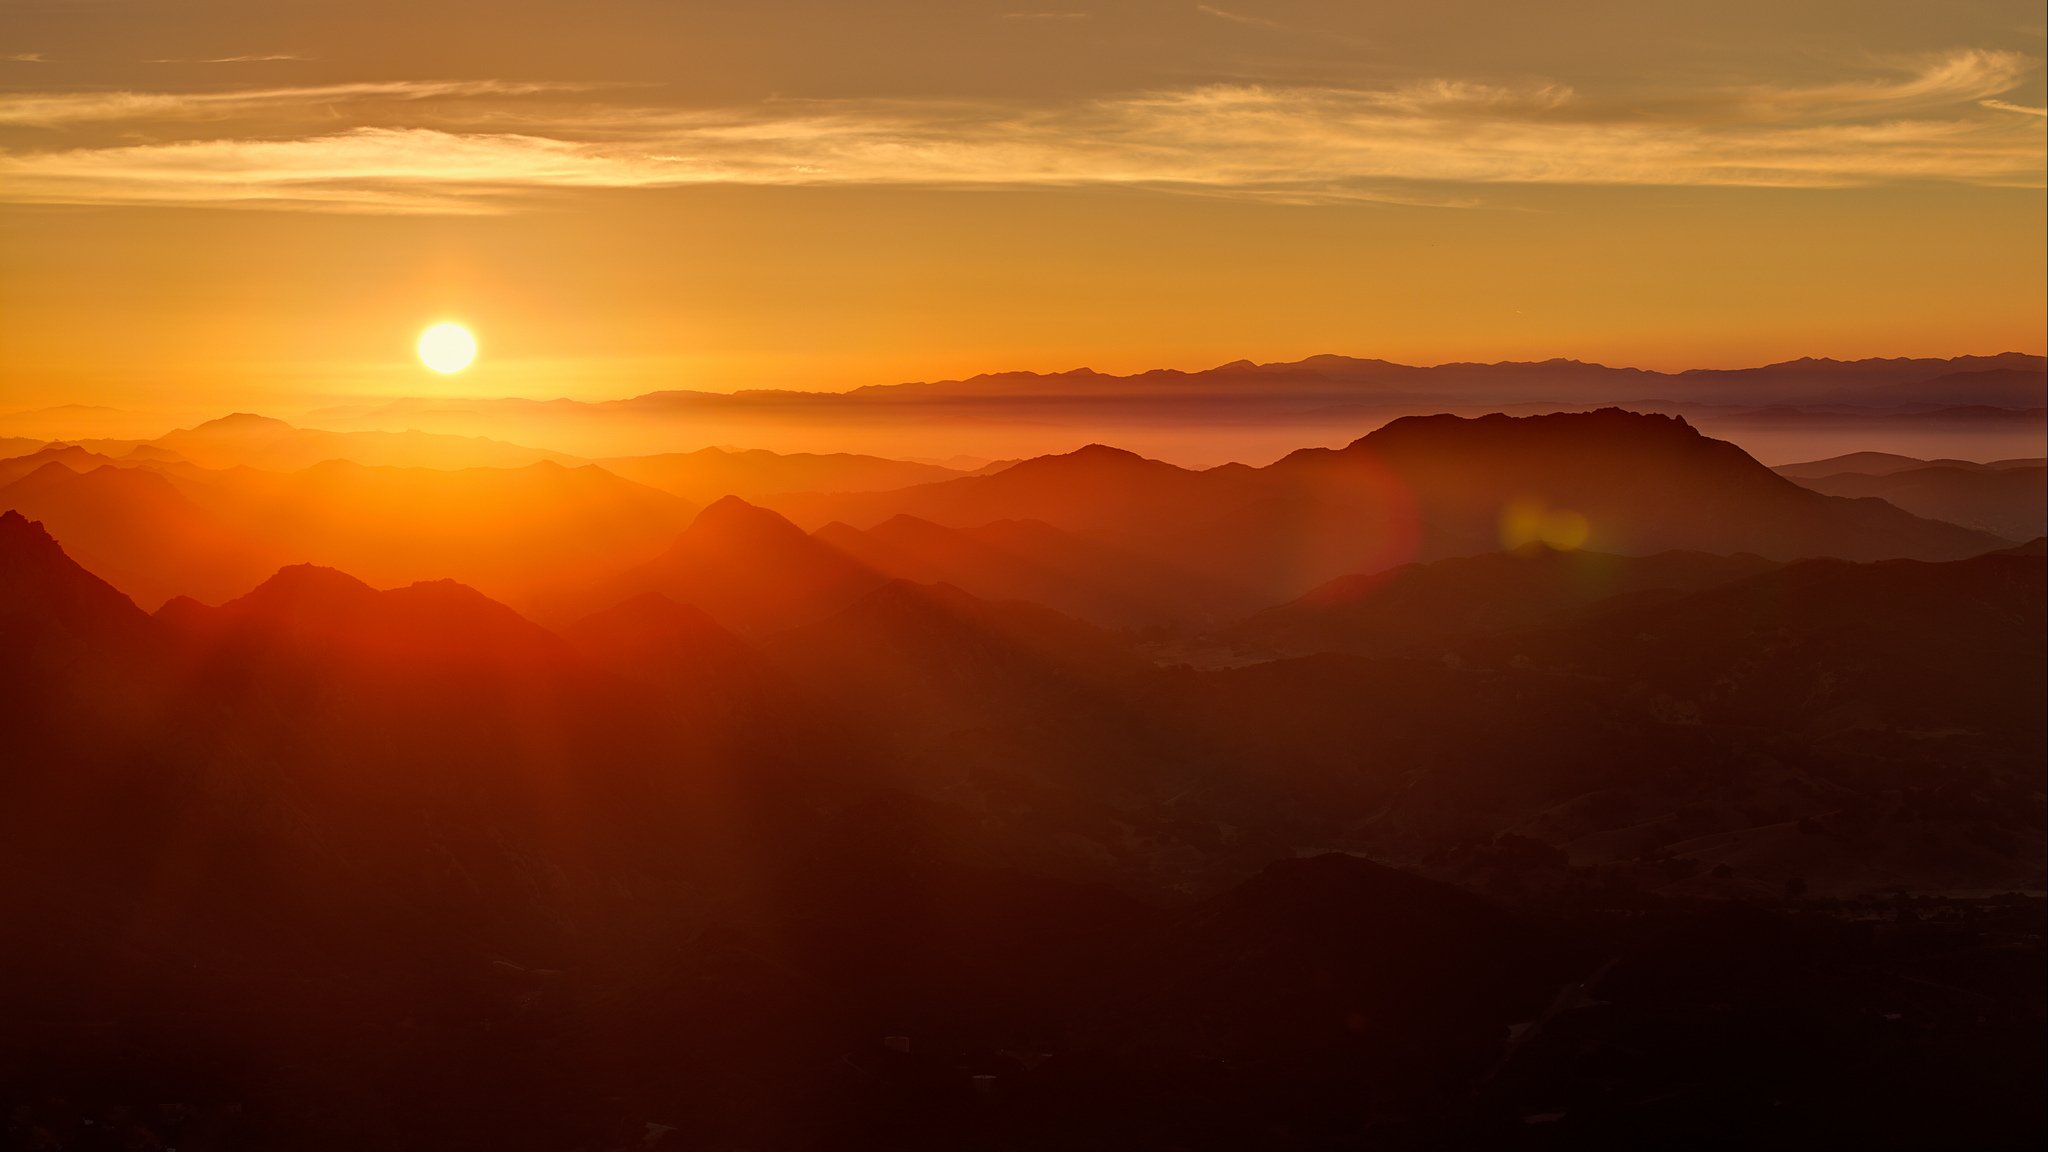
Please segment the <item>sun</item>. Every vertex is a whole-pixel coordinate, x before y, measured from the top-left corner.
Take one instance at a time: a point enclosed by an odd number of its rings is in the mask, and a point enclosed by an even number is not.
[[[443,374],[451,374],[465,369],[474,361],[478,348],[476,338],[465,326],[453,322],[440,322],[432,325],[422,332],[417,343],[417,351],[420,359],[428,368]]]

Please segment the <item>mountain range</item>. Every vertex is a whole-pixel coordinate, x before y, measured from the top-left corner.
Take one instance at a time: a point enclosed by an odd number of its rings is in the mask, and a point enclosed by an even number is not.
[[[721,473],[771,488],[807,476],[846,488],[763,498],[766,508],[727,494],[700,514],[687,500],[590,464],[444,469],[368,466],[336,459],[291,472],[205,467],[132,447],[120,458],[62,445],[0,464],[0,503],[46,522],[118,585],[149,606],[180,595],[216,603],[286,563],[340,567],[381,585],[453,577],[558,622],[646,593],[666,594],[742,631],[821,618],[892,579],[953,584],[982,598],[1034,600],[1112,628],[1206,628],[1294,598],[1331,579],[1567,535],[1566,547],[1633,556],[1678,549],[1789,560],[1805,557],[1957,559],[2037,533],[2023,466],[1975,473],[1973,492],[1915,505],[2003,529],[2002,534],[1911,514],[1881,499],[1836,497],[1811,489],[1843,479],[1786,479],[1675,417],[1606,410],[1527,417],[1405,417],[1340,449],[1301,449],[1268,466],[1190,470],[1104,446],[1018,462],[978,475],[859,457],[785,458],[729,454],[685,458],[700,491]],[[936,474],[946,479],[866,492],[858,486]],[[1900,487],[1925,478],[1908,470],[1880,481]]]
[[[900,491],[934,517],[1063,510],[1067,525],[1005,516],[961,529],[931,518],[803,528],[735,497],[712,502],[659,554],[579,590],[589,609],[551,629],[447,579],[380,588],[329,566],[284,565],[207,605],[179,598],[146,615],[20,512],[0,513],[0,715],[12,755],[0,781],[0,1059],[35,1091],[13,1117],[55,1132],[112,1112],[180,1137],[313,1147],[622,1146],[678,1124],[732,1145],[954,1147],[978,1131],[1020,1144],[1246,1146],[1286,1129],[1323,1147],[1372,1131],[1513,1144],[1564,1104],[1598,1146],[1627,1147],[1703,1108],[1739,1137],[1852,1123],[1861,1138],[1927,1134],[1904,1102],[1842,1110],[1874,1074],[1936,1090],[1986,1143],[2028,1131],[2029,1028],[2039,905],[1948,897],[2040,886],[2044,562],[2040,543],[1957,559],[1866,562],[1588,549],[1692,533],[1763,539],[1794,529],[1964,552],[1985,537],[1804,489],[1672,420],[1600,414],[1566,420],[1415,421],[1372,444],[1214,476],[1100,449]],[[1293,532],[1410,491],[1416,543],[1473,539],[1510,466],[1550,484],[1547,511],[1585,509],[1581,547],[1538,541],[1482,551],[1353,575],[1243,622],[1119,539],[1178,542],[1167,515],[1188,492],[1252,494],[1202,514],[1250,533],[1294,500]],[[1267,652],[1215,669],[1009,594],[1037,588],[1124,615],[1148,586],[1222,612],[1217,635]],[[137,477],[170,488],[169,472],[47,461],[19,481]],[[1875,1048],[1856,1040],[1892,1011],[1923,1025]],[[578,468],[496,469],[555,485]],[[904,576],[928,567],[1005,593]],[[1653,522],[1693,499],[1714,515]]]

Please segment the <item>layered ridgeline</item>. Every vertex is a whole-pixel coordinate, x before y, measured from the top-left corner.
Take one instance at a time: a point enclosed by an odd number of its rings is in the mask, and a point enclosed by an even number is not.
[[[1803,557],[1956,559],[1998,547],[2009,539],[1912,515],[1882,501],[1828,497],[1775,474],[1731,444],[1703,436],[1681,419],[1608,410],[1590,413],[1468,419],[1446,416],[1403,418],[1341,449],[1304,449],[1261,469],[1232,465],[1196,472],[1102,446],[1021,462],[1000,472],[881,493],[793,498],[770,502],[801,524],[837,522],[871,530],[900,515],[964,530],[1003,521],[1040,521],[1112,542],[1124,551],[1181,569],[1209,587],[1235,590],[1242,610],[1294,596],[1341,574],[1382,570],[1411,561],[1476,554],[1547,538],[1570,547],[1636,555],[1681,549],[1723,554],[1750,553],[1781,561]]]
[[[477,430],[597,455],[659,451],[683,434],[778,448],[842,441],[851,429],[866,443],[903,455],[952,455],[965,436],[973,451],[1007,456],[1039,454],[1092,428],[1186,444],[1203,458],[1226,459],[1275,444],[1315,441],[1416,411],[1532,412],[1611,405],[1681,413],[1722,433],[1861,432],[1866,439],[1913,429],[2004,433],[2006,439],[2038,440],[2048,396],[2048,362],[2037,355],[1839,361],[1807,358],[1745,369],[1660,372],[1564,360],[1417,366],[1329,354],[1281,364],[1239,361],[1200,371],[1157,370],[1119,376],[1083,368],[1057,373],[1007,372],[823,393],[782,389],[721,393],[673,390],[613,401],[413,399],[322,411],[319,420],[340,427]]]
[[[1325,1143],[1390,1125],[1464,1142],[1519,1131],[1563,1092],[1626,1145],[1669,1123],[1704,1093],[1741,1133],[1859,1117],[1860,1133],[1895,1136],[1917,1111],[1840,1109],[1872,1074],[1937,1088],[1988,1141],[2032,1122],[2003,1077],[2039,1045],[2016,1006],[2035,994],[2025,943],[1988,907],[1949,901],[1915,936],[1843,937],[1838,918],[1712,908],[1828,897],[1918,916],[1909,893],[2039,887],[2045,576],[2039,544],[1946,563],[1615,555],[1525,549],[1396,570],[1377,626],[1352,585],[1309,606],[1346,613],[1327,626],[1332,652],[1212,671],[1153,664],[1117,636],[1040,605],[881,578],[769,512],[732,501],[709,508],[652,574],[666,581],[551,632],[471,589],[445,580],[380,590],[338,570],[293,565],[215,607],[178,599],[147,616],[19,513],[0,517],[0,715],[10,754],[0,779],[1,1057],[77,1107],[294,1147],[600,1143],[674,1125],[747,1146],[820,1146],[855,1136],[900,1147],[955,1147],[978,1131],[1242,1147],[1283,1124]],[[1971,1021],[1968,1050],[1912,1041],[1858,1049],[1859,1023],[1898,1003],[1943,1028]],[[1640,1054],[1620,1073],[1582,1059],[1587,1039]],[[1943,958],[1939,988],[1911,965],[1928,948]],[[1290,644],[1318,627],[1296,612]]]
[[[986,599],[1031,599],[1109,627],[1213,627],[1341,576],[1536,542],[1628,556],[1682,550],[1789,560],[1803,557],[1955,559],[2028,538],[2028,512],[2016,504],[1990,515],[2008,535],[1913,515],[1881,499],[1833,496],[1768,470],[1730,444],[1705,437],[1680,418],[1608,410],[1573,415],[1403,418],[1341,449],[1304,449],[1267,466],[1190,470],[1099,445],[976,474],[860,457],[772,458],[739,453],[673,458],[697,480],[639,460],[647,478],[703,493],[740,460],[759,487],[820,479],[849,489],[716,500],[702,516],[689,500],[594,465],[543,461],[516,467],[436,469],[328,461],[293,472],[203,468],[182,460],[110,458],[70,445],[0,463],[0,504],[49,523],[92,566],[148,607],[180,594],[215,603],[289,562],[336,566],[379,584],[452,577],[557,622],[651,591],[694,604],[741,631],[839,607],[890,579],[951,583]],[[936,470],[951,479],[867,492],[856,486],[924,477]],[[2025,467],[1984,473],[2025,479]]]
[[[2039,457],[1992,461],[1988,463],[1949,459],[1924,460],[1887,453],[1861,452],[1839,457],[1784,466],[1774,470],[1801,485],[1826,494],[1855,498],[1876,497],[1917,515],[1942,520],[2018,539],[2029,539],[2048,531],[2048,462]]]
[[[1271,853],[1342,842],[1417,863],[1467,837],[1521,830],[1540,814],[1600,792],[1605,816],[1663,845],[1698,822],[1645,832],[1708,788],[1726,804],[1710,825],[1775,826],[1777,815],[1896,810],[1901,782],[2001,827],[2028,810],[1996,807],[2045,751],[2033,704],[2043,684],[2040,544],[1949,563],[1794,561],[1674,552],[1639,558],[1533,547],[1347,579],[1200,637],[1160,645],[1095,627],[1041,604],[877,576],[765,511],[736,504],[690,533],[691,548],[758,540],[703,566],[687,548],[670,557],[665,590],[634,590],[554,633],[455,581],[424,582],[383,592],[334,569],[292,565],[217,608],[178,598],[150,617],[73,562],[37,523],[5,514],[9,703],[21,739],[101,748],[133,772],[135,755],[246,763],[229,775],[290,763],[298,784],[408,788],[448,776],[537,788],[605,762],[606,789],[721,778],[864,780],[972,811],[981,831],[971,848],[1145,887],[1222,883]],[[1802,876],[1814,884],[2017,882],[2039,858],[2039,830],[1875,871]],[[1167,847],[1200,812],[1242,830],[1187,857]],[[1083,821],[1047,839],[1031,814],[1055,796]],[[1153,849],[1083,847],[1120,826],[1151,829]],[[1213,672],[1186,666],[1183,650],[1228,650]],[[384,764],[372,781],[351,781],[357,761]],[[1583,829],[1554,842],[1573,853]]]
[[[144,443],[213,465],[226,460],[285,471],[334,457],[411,467],[435,459],[470,466],[515,466],[562,455],[617,461],[623,475],[704,503],[722,494],[755,497],[800,490],[849,491],[873,485],[872,478],[840,483],[828,453],[753,476],[762,460],[718,459],[718,452],[674,453],[676,446],[733,443],[805,456],[823,445],[861,444],[870,451],[972,471],[983,461],[955,459],[963,452],[1004,459],[1046,454],[1090,438],[1184,460],[1269,459],[1302,443],[1330,443],[1408,413],[1526,414],[1609,406],[1681,414],[1716,435],[1739,439],[1776,461],[1875,447],[1924,456],[2006,457],[2038,454],[2048,414],[2048,360],[2010,353],[1947,359],[1796,360],[1744,369],[1662,372],[1562,360],[1416,366],[1336,355],[1260,365],[1244,360],[1201,371],[1157,370],[1121,376],[1084,369],[1056,373],[1002,372],[967,378],[812,393],[788,388],[727,393],[673,390],[608,401],[430,397],[327,409],[307,417],[322,428],[353,431],[286,434],[277,422],[243,414],[155,441],[109,439],[150,423],[144,416],[73,407],[0,415],[0,452],[17,454],[55,437],[119,456]],[[861,465],[870,474],[905,471],[897,461]],[[714,491],[701,485],[726,473]],[[477,440],[478,432],[513,443]]]

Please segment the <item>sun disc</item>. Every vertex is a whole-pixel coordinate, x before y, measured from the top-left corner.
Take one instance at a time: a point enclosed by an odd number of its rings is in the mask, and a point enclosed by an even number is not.
[[[417,351],[420,359],[429,368],[440,373],[449,374],[460,371],[469,366],[475,358],[478,346],[474,335],[462,325],[452,322],[441,322],[430,326],[419,337]]]

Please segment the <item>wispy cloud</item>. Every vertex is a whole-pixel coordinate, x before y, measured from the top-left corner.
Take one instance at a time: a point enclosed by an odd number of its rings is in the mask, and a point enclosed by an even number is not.
[[[1984,99],[1977,102],[1982,106],[1988,108],[2038,117],[2048,117],[2048,108],[2021,105],[1995,99]]]
[[[1092,20],[1092,13],[1084,11],[1027,11],[1002,12],[998,18],[1009,21],[1051,21],[1056,22]]]
[[[2014,89],[2034,70],[2038,62],[2022,54],[2008,51],[1961,50],[1924,59],[1899,76],[1798,87],[1754,86],[1737,94],[1742,109],[1768,117],[1789,119],[1815,117],[1853,118],[1904,113],[1979,101]]]
[[[908,185],[932,187],[1130,187],[1297,202],[1360,200],[1471,202],[1474,188],[1520,184],[1836,187],[1925,179],[2032,188],[2043,185],[2044,142],[2039,128],[1980,92],[2024,76],[2028,63],[1981,58],[1959,64],[1945,59],[1888,82],[1735,92],[1714,107],[1632,118],[1560,85],[1436,81],[1379,89],[1214,85],[1055,105],[1028,106],[929,101],[779,101],[737,109],[683,110],[561,100],[467,112],[458,96],[538,92],[546,87],[485,82],[344,86],[171,96],[0,97],[0,122],[53,125],[76,119],[216,115],[220,109],[295,100],[452,98],[429,125],[365,126],[286,139],[278,135],[0,153],[0,200],[62,203],[272,205],[357,211],[482,212],[510,210],[549,190],[735,185]],[[1803,101],[1811,114],[1794,120],[1783,111]]]
[[[144,63],[161,64],[223,64],[294,61],[308,61],[316,58],[293,53],[273,53],[269,54],[255,54],[205,58],[158,58],[145,60]]]
[[[1199,13],[1228,22],[1252,26],[1275,28],[1283,27],[1280,23],[1268,18],[1235,12],[1205,3],[1197,3],[1194,7]]]
[[[330,105],[357,102],[399,102],[438,98],[464,98],[520,95],[578,90],[588,86],[548,83],[515,83],[484,81],[398,81],[204,92],[150,92],[120,91],[0,94],[0,126],[50,127],[97,122],[141,123],[188,120],[214,120],[317,109]]]
[[[41,52],[22,52],[0,56],[0,60],[19,63],[45,63],[49,62]]]

